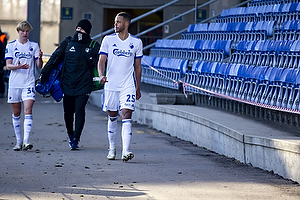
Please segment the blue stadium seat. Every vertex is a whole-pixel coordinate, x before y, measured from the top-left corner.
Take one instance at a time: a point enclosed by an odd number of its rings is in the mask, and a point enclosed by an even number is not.
[[[261,84],[264,80],[265,74],[269,67],[267,66],[255,66],[251,72],[249,76],[248,81],[249,79],[249,87],[248,92],[245,97],[246,100],[251,101],[255,101],[255,99],[257,95],[260,90],[260,82]]]
[[[264,103],[264,99],[265,101],[267,94],[268,96],[268,87],[271,80],[270,81],[270,76],[273,72],[272,71],[277,68],[275,68],[269,67],[262,76],[263,76],[260,81],[257,87],[258,87],[255,92],[253,97],[251,97],[251,100],[258,103]]]
[[[299,71],[299,69],[286,69],[288,72],[286,76],[285,80],[282,84],[282,98],[278,98],[276,105],[285,108],[292,108],[293,102],[294,101],[295,87],[296,79],[298,75]]]
[[[299,104],[300,100],[300,73],[298,73],[296,77],[295,83],[293,87],[293,96],[291,96],[290,100],[289,98],[288,108],[290,108],[290,107],[295,110],[300,110],[300,102]]]
[[[267,104],[267,105],[271,105],[272,97],[276,96],[278,91],[277,89],[276,91],[276,85],[279,80],[280,82],[280,76],[284,69],[282,68],[272,68],[272,70],[270,74],[268,74],[269,76],[267,80],[267,87],[266,87],[261,99],[260,103]]]
[[[212,89],[212,91],[213,91],[217,93],[222,93],[222,88],[224,80],[225,81],[224,77],[225,69],[226,71],[228,65],[230,64],[227,63],[219,63],[215,69],[215,83]]]

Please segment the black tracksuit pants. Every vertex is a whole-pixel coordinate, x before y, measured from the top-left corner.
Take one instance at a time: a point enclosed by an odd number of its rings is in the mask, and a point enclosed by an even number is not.
[[[85,107],[87,103],[89,97],[89,93],[85,95],[73,96],[64,95],[63,99],[64,115],[65,122],[68,134],[71,135],[79,141],[85,122]],[[75,127],[74,124],[74,114],[75,116]]]

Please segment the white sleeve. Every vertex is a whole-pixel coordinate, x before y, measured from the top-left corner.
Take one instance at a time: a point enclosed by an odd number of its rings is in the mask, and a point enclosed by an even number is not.
[[[135,57],[136,58],[142,58],[143,56],[143,45],[141,39],[139,39],[137,51]]]
[[[108,56],[108,40],[106,36],[103,38],[103,39],[99,52],[99,54],[103,54],[107,56]]]
[[[11,44],[7,44],[5,52],[5,59],[13,59],[13,53],[12,48],[9,47],[13,46]]]

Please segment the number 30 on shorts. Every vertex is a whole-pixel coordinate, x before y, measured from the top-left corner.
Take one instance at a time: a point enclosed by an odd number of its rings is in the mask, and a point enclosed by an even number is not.
[[[27,88],[27,95],[31,94],[31,93],[35,94],[35,88],[34,87],[32,88]]]
[[[135,102],[135,95],[131,95],[129,94],[128,93],[126,102]]]

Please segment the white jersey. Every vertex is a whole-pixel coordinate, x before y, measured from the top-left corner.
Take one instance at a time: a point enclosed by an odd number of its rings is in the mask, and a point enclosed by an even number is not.
[[[10,76],[9,79],[9,87],[12,88],[23,88],[34,87],[35,85],[35,78],[34,74],[35,62],[39,55],[39,45],[35,42],[29,41],[29,40],[24,44],[20,43],[17,39],[13,41],[6,45],[5,59],[13,59],[12,64],[17,66],[19,62],[22,64],[28,63],[29,67],[28,69],[23,69],[11,70]]]
[[[107,69],[106,74],[107,78],[107,82],[104,87],[107,90],[120,91],[126,88],[131,87],[135,88],[134,67],[134,62],[136,58],[142,58],[143,54],[142,49],[142,41],[138,38],[134,37],[130,33],[128,38],[124,41],[119,38],[118,34],[115,33],[104,37],[100,49],[99,54],[103,54],[107,56]]]

